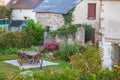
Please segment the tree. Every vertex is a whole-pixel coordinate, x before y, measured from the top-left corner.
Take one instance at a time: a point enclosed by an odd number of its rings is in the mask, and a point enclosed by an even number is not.
[[[8,8],[4,6],[0,6],[0,18],[10,18],[10,12],[11,14],[10,9],[8,9]]]

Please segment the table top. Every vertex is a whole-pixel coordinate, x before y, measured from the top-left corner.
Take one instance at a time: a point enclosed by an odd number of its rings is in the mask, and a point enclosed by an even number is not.
[[[39,51],[22,51],[22,50],[18,52],[23,53],[27,55],[32,56],[39,54]]]

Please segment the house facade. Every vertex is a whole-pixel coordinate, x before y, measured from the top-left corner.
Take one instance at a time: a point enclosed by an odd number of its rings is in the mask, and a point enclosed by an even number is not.
[[[117,50],[115,46],[119,47],[120,45],[120,33],[119,35],[120,26],[119,28],[120,22],[119,24],[120,18],[120,8],[119,10],[120,6],[120,1],[118,0],[83,0],[82,2],[77,5],[74,12],[73,13],[73,22],[71,23],[75,24],[84,23],[91,24],[95,30],[95,43],[99,42],[98,43],[100,48],[102,49],[103,53],[103,58],[102,56],[103,61],[102,66],[106,68],[106,67],[110,69],[112,69],[113,64],[117,64],[120,58],[120,52],[118,48]]]
[[[33,12],[33,9],[13,9],[11,15],[12,20],[24,20],[28,18],[30,18],[34,20],[35,21],[36,21],[35,12]]]
[[[100,24],[101,26],[100,27],[101,37],[100,46],[103,50],[104,55],[103,56],[103,62],[104,60],[103,65],[105,67],[112,68],[113,63],[114,64],[117,64],[120,58],[119,43],[120,45],[120,33],[119,35],[120,29],[120,14],[119,16],[120,12],[120,1],[118,0],[102,0],[101,3],[101,12],[100,19],[101,17]]]
[[[28,18],[30,18],[34,20],[36,22],[35,12],[33,12],[33,8],[34,9],[39,5],[42,0],[12,0],[7,4],[7,8],[8,6],[11,10],[12,8],[11,19],[14,20],[24,20]]]
[[[100,24],[99,25],[100,21],[100,17],[99,19],[100,13],[100,9],[99,11],[100,5],[100,1],[98,0],[84,0],[80,2],[76,7],[73,13],[73,22],[71,23],[76,24],[83,24],[84,23],[91,24],[95,31],[93,37],[94,35],[94,42],[92,43],[97,43],[98,39],[98,31]]]

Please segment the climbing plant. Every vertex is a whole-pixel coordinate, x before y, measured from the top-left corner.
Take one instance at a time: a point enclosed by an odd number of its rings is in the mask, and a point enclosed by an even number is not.
[[[64,20],[66,25],[67,24],[71,24],[73,11],[75,10],[75,7],[71,9],[67,14],[63,14]]]
[[[90,40],[91,40],[93,32],[93,29],[91,25],[85,24],[75,24],[68,26],[64,25],[64,26],[54,31],[50,32],[51,35],[54,39],[57,34],[59,37],[64,37],[68,38],[69,34],[70,35],[74,36],[72,37],[75,38],[75,34],[78,28],[82,26],[83,27],[85,28],[85,42],[89,41]]]
[[[82,24],[82,25],[85,29],[85,42],[89,41],[90,40],[91,40],[93,33],[93,29],[91,25],[86,24]]]
[[[75,33],[76,33],[78,27],[81,27],[81,24],[75,24],[73,25],[68,26],[64,25],[64,26],[60,28],[55,31],[50,32],[51,36],[54,37],[56,36],[56,34],[61,37],[66,37],[67,39],[68,35],[73,35],[71,36],[75,37]]]

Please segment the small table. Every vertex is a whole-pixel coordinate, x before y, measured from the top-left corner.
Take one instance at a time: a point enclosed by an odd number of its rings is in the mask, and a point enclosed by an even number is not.
[[[25,61],[25,63],[34,64],[35,64],[38,63],[36,64],[40,63],[40,67],[42,67],[42,62],[43,64],[42,57],[42,56],[40,52],[38,51],[25,51],[21,50],[19,51],[18,52],[18,58],[20,59],[24,59]]]

